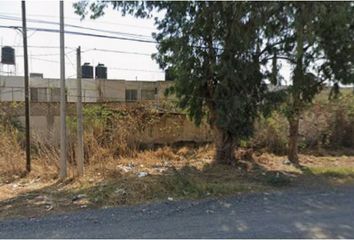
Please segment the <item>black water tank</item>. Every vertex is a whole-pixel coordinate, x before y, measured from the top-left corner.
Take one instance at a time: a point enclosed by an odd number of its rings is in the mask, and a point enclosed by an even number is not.
[[[100,79],[107,79],[107,67],[104,66],[104,64],[100,64],[100,62],[95,68],[95,78]]]
[[[168,69],[165,70],[165,81],[173,81],[174,79],[173,75],[172,70],[168,68]]]
[[[1,63],[5,64],[14,65],[15,65],[15,49],[11,47],[7,46],[3,46],[5,47],[2,47],[1,59]]]
[[[83,63],[85,64],[81,67],[82,71],[82,78],[93,78],[93,66],[90,66],[90,63]]]

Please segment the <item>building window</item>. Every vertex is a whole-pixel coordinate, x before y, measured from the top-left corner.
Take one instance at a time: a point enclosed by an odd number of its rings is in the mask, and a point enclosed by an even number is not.
[[[154,100],[155,98],[155,90],[153,89],[149,90],[151,89],[142,89],[141,92],[141,99],[144,100]]]
[[[32,102],[47,102],[47,88],[30,88],[30,97]]]
[[[126,101],[137,101],[137,90],[135,89],[126,89],[125,92],[125,97]]]
[[[49,89],[50,91],[50,101],[53,102],[59,102],[60,100],[60,88],[51,88]]]

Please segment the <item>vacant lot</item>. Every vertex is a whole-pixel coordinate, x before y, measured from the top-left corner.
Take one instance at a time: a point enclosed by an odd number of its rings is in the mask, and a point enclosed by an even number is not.
[[[324,156],[317,156],[310,154],[300,155],[301,164],[305,167],[301,170],[297,169],[287,163],[285,156],[278,156],[270,154],[253,152],[252,157],[247,158],[250,154],[240,150],[237,154],[242,161],[242,167],[233,167],[216,165],[212,164],[214,149],[210,144],[196,148],[188,147],[166,147],[139,152],[133,157],[128,157],[92,163],[86,169],[85,177],[72,179],[61,183],[57,182],[55,169],[43,168],[43,162],[34,162],[34,170],[30,175],[24,177],[19,175],[1,179],[0,186],[0,218],[27,217],[37,217],[53,213],[73,211],[85,208],[98,208],[133,204],[163,200],[190,199],[227,195],[244,192],[269,191],[300,185],[305,186],[319,187],[323,186],[354,183],[354,156],[347,156],[336,153],[328,153]]]
[[[24,176],[23,172],[25,164],[23,136],[23,129],[11,112],[2,111],[0,129],[0,218],[23,217],[35,217],[54,213],[71,211],[87,208],[96,208],[125,205],[164,200],[190,199],[229,195],[244,192],[268,191],[295,186],[307,187],[311,185],[316,188],[327,185],[350,184],[354,183],[354,133],[353,96],[347,92],[335,102],[327,102],[328,93],[324,92],[304,114],[301,125],[299,148],[302,153],[300,159],[303,169],[297,169],[287,163],[286,158],[288,127],[284,116],[280,111],[258,121],[254,137],[242,145],[246,149],[240,149],[236,155],[242,160],[239,167],[220,166],[212,164],[215,148],[211,145],[186,145],[179,147],[164,147],[142,150],[137,141],[131,141],[131,135],[137,136],[152,124],[159,120],[158,116],[145,105],[133,108],[98,106],[85,107],[84,139],[85,149],[85,176],[81,178],[74,177],[75,159],[76,121],[71,119],[68,125],[71,133],[69,137],[69,179],[65,182],[57,182],[59,155],[59,149],[45,142],[33,138],[33,170],[30,175]]]

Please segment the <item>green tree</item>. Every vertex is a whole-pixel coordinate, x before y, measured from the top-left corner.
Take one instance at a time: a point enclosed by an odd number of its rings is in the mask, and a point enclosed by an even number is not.
[[[132,14],[138,17],[151,17],[155,11],[164,13],[163,18],[154,18],[159,33],[152,35],[158,43],[158,53],[154,56],[161,68],[170,70],[175,77],[175,84],[171,90],[179,99],[179,106],[186,110],[198,126],[204,117],[206,116],[214,131],[216,148],[216,161],[224,164],[236,164],[234,152],[240,141],[252,135],[254,122],[259,113],[260,107],[266,102],[269,95],[266,88],[265,79],[269,79],[272,74],[263,67],[273,58],[274,47],[282,41],[275,33],[282,30],[286,18],[276,14],[284,12],[279,10],[280,5],[271,3],[193,1],[183,2],[104,2],[98,1],[89,6],[93,18],[100,16],[104,13],[104,9],[110,5],[124,14]],[[81,15],[87,14],[86,9],[89,5],[87,1],[82,1],[75,4],[76,12]]]
[[[284,5],[284,11],[288,18],[288,23],[282,34],[286,40],[278,49],[280,55],[292,65],[292,83],[288,90],[288,99],[285,111],[289,124],[288,159],[297,166],[299,164],[298,157],[298,147],[299,121],[303,111],[312,101],[316,94],[320,92],[323,86],[326,81],[334,81],[344,83],[348,83],[353,82],[353,43],[353,4],[349,2],[336,3],[322,2],[291,2]]]

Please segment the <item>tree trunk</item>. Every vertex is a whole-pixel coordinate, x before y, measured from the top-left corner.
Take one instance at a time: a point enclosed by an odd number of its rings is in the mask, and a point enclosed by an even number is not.
[[[217,163],[221,164],[232,165],[236,165],[235,150],[236,145],[235,142],[234,138],[227,132],[219,128],[215,127],[214,129],[215,135],[215,140],[216,150],[215,159]]]
[[[298,152],[298,141],[299,121],[299,117],[297,116],[290,119],[289,120],[289,133],[288,152],[288,160],[295,165],[299,165]]]
[[[289,126],[289,130],[288,153],[288,159],[293,165],[299,166],[298,153],[298,140],[299,122],[300,114],[302,110],[302,99],[300,96],[304,93],[303,89],[305,84],[304,68],[303,64],[304,60],[304,30],[303,13],[304,3],[299,3],[298,7],[298,11],[296,15],[295,21],[296,41],[296,65],[294,71],[292,91],[293,102],[292,107],[293,112],[289,118],[288,116]]]

